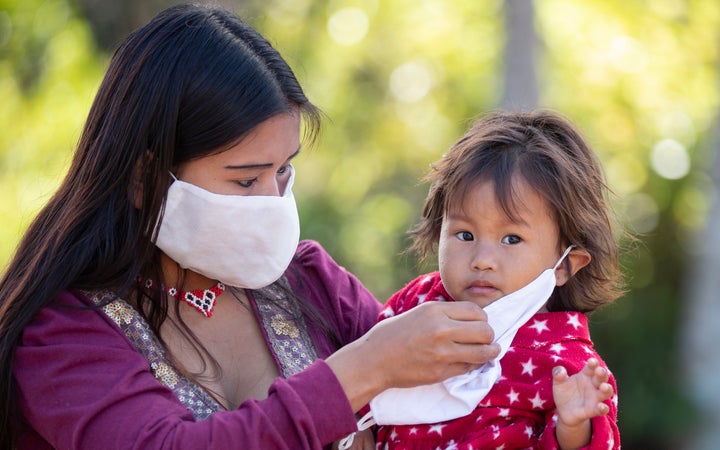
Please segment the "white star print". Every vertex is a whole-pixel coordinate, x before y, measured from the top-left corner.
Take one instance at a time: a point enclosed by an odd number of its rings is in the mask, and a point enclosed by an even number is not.
[[[517,393],[511,388],[511,390],[509,394],[507,396],[509,400],[510,403],[512,404],[518,401],[519,401],[519,394]]]
[[[522,364],[523,370],[522,369],[522,374],[528,374],[533,377],[533,372],[538,367],[534,365],[531,357],[528,361]]]
[[[560,353],[565,350],[565,347],[560,343],[555,343],[550,347],[550,351],[554,352],[559,354]]]
[[[569,320],[568,318],[567,324],[573,326],[575,330],[576,330],[581,327],[581,325],[579,321],[579,316],[576,314],[572,315],[570,315]]]
[[[612,436],[611,436],[608,441],[608,450],[612,450],[614,446],[614,440]]]
[[[417,434],[418,430],[418,428],[417,427],[413,427],[409,430],[409,434]]]
[[[387,308],[382,312],[382,316],[386,318],[391,317],[393,317],[395,314],[392,308]]]
[[[549,331],[549,329],[547,326],[547,320],[538,320],[536,319],[533,324],[533,325],[530,326],[530,328],[534,328],[538,334],[541,334],[543,330],[544,331]]]
[[[503,417],[508,417],[509,415],[509,408],[500,408],[500,410],[498,414],[498,416]]]
[[[525,427],[525,431],[524,433],[529,437],[531,437],[533,434],[533,428],[529,426],[527,426]]]
[[[427,294],[419,294],[417,298],[417,303],[418,305],[423,303],[425,300],[427,296]]]
[[[540,398],[539,392],[536,392],[536,396],[531,399],[529,399],[532,403],[532,407],[538,409],[542,409],[543,405],[544,405],[545,401]]]
[[[447,425],[441,424],[436,424],[438,425],[434,425],[430,426],[429,431],[428,429],[428,434],[434,432],[435,432],[441,436],[442,436],[442,428],[446,426]]]

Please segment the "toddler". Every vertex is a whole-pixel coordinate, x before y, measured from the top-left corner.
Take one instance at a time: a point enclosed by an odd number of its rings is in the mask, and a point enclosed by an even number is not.
[[[617,243],[614,238],[612,216],[607,199],[608,190],[597,157],[570,123],[549,110],[520,113],[492,113],[479,120],[433,167],[427,179],[432,183],[418,225],[410,231],[414,239],[413,248],[424,257],[437,249],[439,271],[420,276],[390,298],[380,316],[381,320],[400,314],[428,301],[470,301],[486,309],[491,325],[495,319],[511,323],[508,330],[495,329],[496,337],[507,339],[496,374],[476,407],[465,416],[436,423],[379,426],[377,440],[379,449],[582,449],[620,449],[615,380],[594,348],[588,329],[587,313],[615,300],[621,293]],[[513,311],[514,306],[531,310],[523,313]]]

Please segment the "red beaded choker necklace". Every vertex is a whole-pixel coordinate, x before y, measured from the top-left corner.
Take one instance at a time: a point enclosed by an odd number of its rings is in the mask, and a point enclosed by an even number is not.
[[[183,291],[179,290],[174,287],[166,286],[162,287],[168,296],[175,298],[179,300],[183,300],[208,318],[212,316],[217,297],[221,295],[225,290],[225,286],[222,282],[218,282],[215,286],[207,289],[200,289],[188,291]],[[145,280],[144,283],[145,288],[150,289],[153,285],[152,280]]]

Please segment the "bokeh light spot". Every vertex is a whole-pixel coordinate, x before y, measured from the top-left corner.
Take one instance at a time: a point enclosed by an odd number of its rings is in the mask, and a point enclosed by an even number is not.
[[[415,61],[410,61],[399,66],[390,74],[390,90],[393,96],[400,101],[409,103],[416,102],[424,98],[429,92],[433,84],[432,76],[428,68],[422,63]]]
[[[663,139],[654,146],[651,153],[651,164],[653,169],[662,177],[668,179],[678,179],[687,175],[690,170],[690,159],[686,147],[679,142],[673,139]]]
[[[367,13],[362,9],[355,7],[347,7],[340,10],[331,15],[328,21],[327,28],[328,32],[333,40],[339,44],[348,46],[356,44],[364,39],[369,29],[369,19]]]

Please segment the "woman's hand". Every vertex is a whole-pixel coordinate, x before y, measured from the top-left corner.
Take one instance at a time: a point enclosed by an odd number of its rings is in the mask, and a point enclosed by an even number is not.
[[[385,389],[393,387],[407,387],[438,382],[474,369],[499,355],[499,345],[491,344],[494,334],[487,321],[487,317],[483,309],[470,302],[428,302],[395,317],[381,321],[361,338],[351,343],[327,358],[326,362],[334,371],[345,391],[352,407],[356,411]]]

